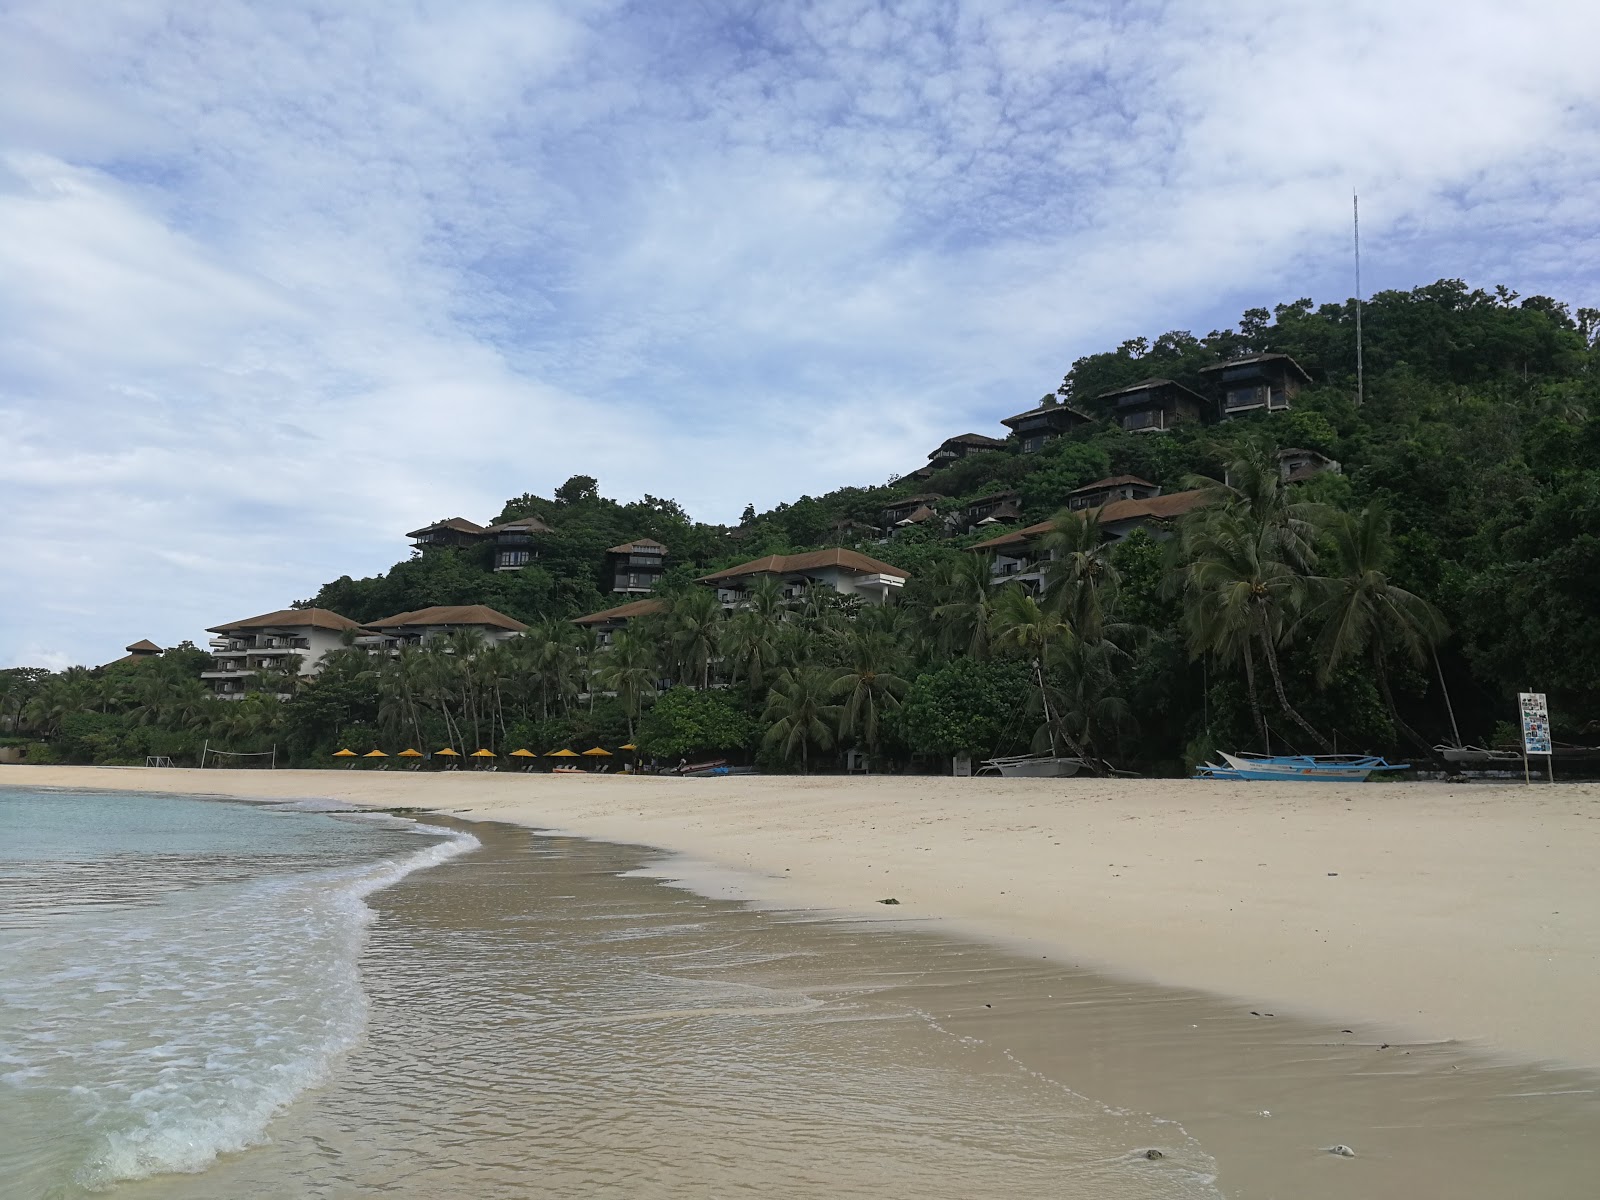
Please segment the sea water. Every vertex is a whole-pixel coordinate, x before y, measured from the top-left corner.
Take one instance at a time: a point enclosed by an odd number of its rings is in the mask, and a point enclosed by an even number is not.
[[[261,1143],[275,1114],[327,1077],[336,1060],[362,1037],[368,1013],[357,965],[371,913],[363,898],[413,871],[469,850],[474,839],[396,819],[165,795],[0,789],[0,1196],[67,1197],[162,1173],[202,1171],[220,1155]]]

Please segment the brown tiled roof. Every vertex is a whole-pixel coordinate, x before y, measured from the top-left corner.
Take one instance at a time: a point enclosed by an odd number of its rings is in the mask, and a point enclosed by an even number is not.
[[[1095,516],[1103,525],[1137,518],[1171,519],[1187,513],[1207,502],[1208,491],[1199,489],[1140,499],[1118,500],[1097,508],[1078,510],[1083,516]],[[1054,528],[1054,518],[1009,533],[1003,534],[968,547],[972,551],[998,549],[1023,543]]]
[[[1174,380],[1164,378],[1149,378],[1124,387],[1100,393],[1097,398],[1104,399],[1121,396],[1162,387],[1171,387],[1199,401],[1205,399],[1195,392]]]
[[[586,626],[601,624],[616,620],[626,620],[655,614],[665,610],[665,602],[658,598],[649,598],[634,601],[585,616],[573,619],[573,623]]]
[[[609,548],[608,553],[616,553],[623,554],[644,551],[657,551],[665,554],[667,549],[664,545],[649,538],[641,538],[631,542]]]
[[[549,533],[553,531],[549,525],[541,518],[536,515],[531,515],[500,523],[489,527],[484,532],[491,534],[510,532],[525,531],[529,533]]]
[[[1018,506],[1009,502],[1002,504],[986,515],[977,523],[981,525],[1005,523],[1021,518],[1021,511]]]
[[[1262,363],[1285,363],[1306,382],[1311,382],[1311,376],[1288,354],[1268,352],[1231,359],[1200,369],[1201,374],[1216,372],[1232,368]]]
[[[361,628],[360,624],[332,611],[318,608],[302,609],[285,609],[210,628],[206,632],[225,634],[238,630],[275,627],[288,628],[315,628],[339,632]]]
[[[131,654],[145,653],[143,654],[162,653],[161,648],[147,639],[142,639],[125,647]]]
[[[1093,420],[1090,416],[1065,403],[1043,404],[1026,411],[1001,419],[1000,423],[1009,427],[1035,416],[1050,413],[1062,412],[1069,413],[1080,421],[1086,423]]]
[[[453,517],[438,521],[406,534],[410,538],[416,538],[435,530],[448,529],[456,532],[472,534],[481,534],[487,531],[475,523],[460,517]]]
[[[380,620],[368,622],[367,627],[378,630],[401,629],[409,627],[444,626],[485,626],[520,632],[527,629],[526,625],[485,605],[435,606],[399,614]]]
[[[1074,495],[1091,492],[1128,484],[1150,487],[1158,486],[1149,481],[1130,475],[1119,475],[1095,481],[1073,490],[1070,494]]]
[[[711,583],[761,574],[789,574],[834,567],[861,574],[884,574],[903,579],[909,579],[909,572],[849,549],[834,548],[791,555],[771,555],[700,577],[699,582]]]

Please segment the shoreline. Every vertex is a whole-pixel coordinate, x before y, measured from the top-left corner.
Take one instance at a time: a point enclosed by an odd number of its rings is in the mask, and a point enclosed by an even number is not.
[[[1600,1067],[1600,1036],[1589,1017],[1600,1005],[1600,902],[1593,888],[1600,859],[1600,784],[1533,787],[1442,784],[1286,785],[1140,780],[962,780],[934,777],[742,777],[704,780],[463,772],[279,771],[0,766],[0,785],[227,795],[251,799],[327,798],[365,807],[414,807],[665,851],[673,857],[649,872],[722,898],[920,923],[1127,980],[1205,992],[1241,1004],[1419,1041],[1453,1041],[1492,1056],[1586,1068]]]

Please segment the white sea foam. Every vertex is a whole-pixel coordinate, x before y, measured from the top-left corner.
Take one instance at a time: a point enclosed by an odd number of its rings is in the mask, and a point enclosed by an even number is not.
[[[337,1058],[360,1041],[368,1009],[358,973],[358,955],[373,915],[364,898],[420,869],[440,864],[479,845],[473,836],[429,828],[416,831],[445,838],[411,853],[336,868],[264,877],[170,894],[159,905],[82,916],[68,926],[45,927],[11,943],[12,961],[0,986],[0,1001],[17,1021],[0,1047],[0,1080],[20,1103],[19,1132],[50,1146],[49,1161],[36,1161],[42,1177],[91,1189],[164,1172],[202,1170],[219,1155],[260,1143],[272,1118],[303,1092],[322,1083]]]

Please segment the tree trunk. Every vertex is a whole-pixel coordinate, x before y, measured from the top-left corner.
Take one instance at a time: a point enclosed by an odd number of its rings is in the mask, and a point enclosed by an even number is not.
[[[1332,744],[1325,738],[1289,703],[1282,680],[1276,653],[1271,641],[1270,632],[1267,627],[1265,610],[1261,614],[1261,634],[1269,671],[1280,706],[1325,753],[1335,753]]]
[[[1263,750],[1267,754],[1271,753],[1270,739],[1260,702],[1257,688],[1253,655],[1247,638],[1244,648],[1244,660],[1246,672],[1248,694],[1253,718]]]
[[[1374,641],[1372,653],[1373,665],[1380,692],[1388,708],[1392,720],[1397,729],[1420,750],[1432,754],[1432,749],[1399,715],[1392,693],[1387,673],[1380,650]]]

